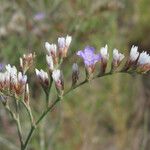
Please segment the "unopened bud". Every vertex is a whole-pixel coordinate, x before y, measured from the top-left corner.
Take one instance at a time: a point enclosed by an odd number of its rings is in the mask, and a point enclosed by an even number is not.
[[[123,54],[119,53],[117,49],[114,49],[113,52],[113,57],[112,68],[114,69],[118,67],[123,59],[124,59],[125,56]]]
[[[58,42],[59,52],[60,58],[63,58],[67,56],[67,53],[72,40],[72,37],[67,35],[65,39],[65,37],[60,37],[58,38]]]
[[[78,63],[74,63],[72,67],[72,86],[74,86],[77,82],[79,78],[79,68],[77,64]]]
[[[50,71],[51,73],[54,69],[53,59],[52,56],[46,55],[46,60]]]
[[[149,71],[150,71],[150,55],[148,54],[146,53],[148,52],[142,52],[139,57],[137,64],[138,71],[142,73],[142,72],[145,73]]]
[[[129,70],[131,68],[135,68],[137,64],[137,61],[139,57],[138,47],[133,45],[131,48],[129,57],[126,63],[124,68],[122,69],[125,71]]]
[[[20,57],[20,66],[23,73],[25,74],[26,71],[32,66],[34,58],[35,58],[35,54],[30,53],[30,54],[25,55],[25,53],[21,59]]]
[[[64,86],[63,78],[60,70],[54,70],[52,73],[52,77],[55,82],[55,84],[57,91],[60,96],[63,94]]]
[[[44,89],[46,86],[46,89],[49,85],[49,78],[47,72],[46,72],[41,69],[40,71],[37,69],[35,69],[36,75],[42,85],[43,87],[44,85]]]
[[[100,73],[105,73],[105,72],[107,65],[107,64],[109,58],[108,47],[106,44],[106,46],[101,48],[100,50],[101,58],[101,64]]]
[[[50,56],[51,56],[53,60],[53,62],[56,66],[58,63],[58,59],[57,52],[57,48],[56,44],[51,44],[47,42],[45,42],[45,47],[47,51],[49,57]]]
[[[30,85],[26,84],[24,97],[24,101],[27,105],[28,107],[29,103],[29,97],[30,99],[29,92],[29,86]]]

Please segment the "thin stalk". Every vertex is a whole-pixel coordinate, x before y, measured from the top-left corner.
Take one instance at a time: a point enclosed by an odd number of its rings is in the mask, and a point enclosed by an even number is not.
[[[15,115],[15,113],[11,111],[11,110],[7,104],[5,108],[6,108],[6,109],[10,114],[15,123],[16,123],[17,129],[18,134],[21,146],[21,150],[22,148],[24,143],[23,142],[22,133],[19,117],[18,119],[18,115]]]
[[[36,126],[32,126],[30,130],[26,140],[24,144],[22,149],[20,150],[26,150],[28,144],[32,136],[34,131],[35,131]]]
[[[22,149],[24,142],[23,143],[22,131],[20,121],[19,109],[19,105],[17,97],[16,99],[13,100],[15,100],[16,108],[16,119],[15,120],[17,127],[18,134],[21,146],[21,150]]]
[[[19,138],[21,145],[21,150],[22,148],[24,143],[23,140],[21,126],[19,116],[16,120],[16,122],[18,133]]]
[[[31,126],[34,125],[34,120],[32,112],[30,106],[27,106],[25,102],[23,101],[21,101],[21,102],[26,109],[30,119]]]

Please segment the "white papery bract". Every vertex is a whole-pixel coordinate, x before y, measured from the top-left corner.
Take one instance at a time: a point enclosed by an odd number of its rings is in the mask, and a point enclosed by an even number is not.
[[[140,55],[138,60],[138,64],[143,65],[145,65],[150,64],[150,55],[148,54],[146,53],[148,52],[142,52]]]
[[[67,38],[63,37],[59,37],[58,40],[59,54],[60,57],[63,58],[67,56],[68,49],[71,43],[72,39],[72,37],[68,35],[65,37]]]
[[[46,72],[41,69],[40,71],[37,69],[35,69],[36,75],[38,78],[39,79],[43,81],[44,82],[46,80],[48,80],[48,76],[47,72]]]
[[[69,47],[71,43],[72,39],[72,37],[68,35],[65,37],[67,38],[63,37],[59,37],[58,40],[58,44],[59,48],[62,48]]]
[[[59,37],[58,40],[58,47],[61,48],[65,48],[66,42],[65,43],[65,38],[63,37]]]
[[[9,75],[8,75],[10,79],[8,80],[10,80],[10,84],[16,85],[18,81],[17,76],[17,70],[15,66],[11,67],[11,65],[9,64],[5,66],[6,70],[6,73],[7,71]]]
[[[23,75],[22,72],[19,72],[18,75],[18,81],[20,84],[24,84],[25,85],[27,81],[27,75]]]
[[[17,70],[15,66],[11,67],[11,65],[9,64],[5,66],[5,67],[7,71],[10,75],[10,77],[14,78],[12,77],[17,76]]]
[[[5,66],[6,70],[4,73],[0,73],[0,90],[7,90],[11,93],[13,92],[18,95],[19,95],[23,94],[25,90],[25,86],[27,82],[27,76],[22,73],[23,72],[18,72],[15,66],[11,67],[11,65],[9,64]]]
[[[54,65],[52,56],[46,55],[46,60],[50,70],[52,70],[50,71],[54,70]]]
[[[79,78],[79,68],[77,64],[78,63],[74,63],[72,66],[72,86],[74,86],[77,82]]]
[[[57,48],[56,44],[51,44],[47,42],[45,42],[45,47],[49,55],[56,55],[57,52]]]
[[[55,82],[58,82],[59,81],[61,77],[61,73],[59,69],[55,70],[52,72],[52,77]]]
[[[4,73],[0,73],[0,83],[3,83],[5,80],[5,74]]]
[[[72,39],[72,37],[67,35],[66,40],[66,46],[69,47],[71,43]]]
[[[106,46],[101,48],[100,51],[100,52],[102,59],[107,61],[109,59],[108,46],[106,44]]]
[[[121,62],[124,58],[125,56],[121,53],[119,53],[117,49],[114,49],[113,52],[113,60],[118,61],[116,62]]]
[[[29,94],[29,84],[26,84],[26,94],[30,95]]]
[[[74,72],[78,72],[79,71],[79,67],[78,67],[77,63],[73,63],[72,68],[73,73]]]
[[[138,48],[138,47],[133,45],[131,48],[130,55],[130,60],[131,62],[135,62],[137,59],[139,55]]]
[[[30,85],[26,84],[25,89],[24,98],[24,102],[28,105],[29,105],[29,101],[30,97],[29,92],[29,86]]]
[[[119,65],[124,58],[125,57],[122,53],[118,53],[120,52],[116,49],[114,49],[113,52],[113,66],[111,67],[115,67],[114,68],[119,66]]]

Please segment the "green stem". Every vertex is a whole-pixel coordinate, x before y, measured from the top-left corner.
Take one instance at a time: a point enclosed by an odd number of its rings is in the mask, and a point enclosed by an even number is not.
[[[34,125],[34,120],[30,106],[27,106],[25,102],[23,101],[21,101],[21,102],[26,109],[28,113],[30,120],[31,126]]]
[[[46,98],[46,109],[48,107],[49,103],[49,92],[45,92]]]
[[[60,101],[60,100],[59,96],[52,104],[52,105],[49,106],[43,113],[39,118],[35,124],[36,124],[36,127],[40,122],[44,117],[45,117],[48,112],[52,110],[55,105]]]
[[[32,136],[34,131],[35,131],[36,127],[46,115],[49,111],[51,111],[54,107],[60,100],[60,98],[58,98],[52,103],[53,104],[49,106],[43,113],[36,122],[35,125],[36,126],[32,126],[26,140],[22,150],[26,150],[28,143],[30,140]]]
[[[15,100],[16,108],[16,119],[15,120],[17,127],[18,134],[21,146],[21,150],[22,149],[24,142],[23,143],[22,131],[20,121],[19,109],[19,105],[18,100],[17,98],[13,99]]]
[[[21,144],[21,150],[23,147],[23,143],[24,145],[22,134],[21,126],[19,116],[16,120],[17,127],[19,139]]]
[[[13,113],[8,105],[5,106],[7,107],[5,107],[7,111],[8,111],[15,122],[17,127],[18,134],[21,146],[21,150],[22,148],[24,143],[23,142],[22,133],[21,129],[20,120],[17,114],[16,116],[15,113]]]
[[[34,132],[36,127],[34,126],[32,126],[26,140],[24,144],[22,149],[20,150],[26,150],[28,144],[33,134],[33,132]]]

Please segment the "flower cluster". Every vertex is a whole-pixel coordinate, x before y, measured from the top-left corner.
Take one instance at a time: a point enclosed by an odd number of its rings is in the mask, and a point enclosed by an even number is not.
[[[23,72],[18,72],[15,66],[12,67],[12,66],[8,64],[5,68],[6,68],[6,71],[1,73],[0,74],[0,91],[3,92],[5,91],[10,93],[14,93],[18,95],[24,94],[23,93],[25,90],[26,85],[27,81],[27,76],[23,74],[21,73]]]
[[[128,58],[126,63],[125,65],[125,69],[124,69],[125,71],[132,70],[136,70],[136,72],[141,73],[145,73],[149,71],[150,71],[150,55],[146,52],[144,51],[140,53],[138,51],[138,47],[136,46],[132,46],[131,49],[129,58]]]
[[[65,39],[65,37],[59,37],[58,40],[58,46],[55,44],[51,44],[47,42],[45,43],[45,47],[47,51],[48,55],[46,55],[47,65],[48,63],[49,68],[51,71],[54,70],[54,66],[57,67],[57,65],[61,63],[62,59],[67,56],[67,54],[70,44],[72,40],[72,37],[67,35]]]
[[[64,88],[64,83],[62,71],[60,70],[61,64],[63,60],[67,55],[68,50],[72,40],[72,37],[67,35],[66,37],[58,37],[58,44],[51,44],[46,41],[45,46],[47,52],[46,57],[46,61],[48,66],[49,72],[47,72],[41,69],[40,70],[36,69],[35,70],[36,75],[38,80],[46,93],[48,93],[54,80],[58,94],[62,96]],[[27,75],[25,75],[26,72],[30,67],[33,63],[34,57],[35,59],[35,54],[24,55],[20,58],[20,62],[21,72],[17,71],[16,67],[14,65],[13,67],[9,65],[5,66],[5,73],[1,68],[0,77],[0,91],[2,92],[7,91],[11,93],[15,92],[14,93],[18,95],[22,95],[22,94],[27,92],[26,99],[28,99],[29,92],[29,88],[27,82]],[[130,73],[133,71],[140,73],[145,73],[150,71],[150,56],[147,52],[143,52],[139,53],[137,46],[132,46],[129,56],[124,57],[126,56],[118,51],[120,50],[114,49],[112,52],[112,57],[111,68],[109,72],[126,72]],[[96,67],[96,63],[99,63],[99,67],[98,76],[105,75],[107,66],[109,61],[110,55],[108,51],[108,45],[99,49],[101,50],[96,54],[95,52],[95,48],[91,47],[92,46],[87,46],[82,50],[77,51],[76,55],[82,58],[85,66],[86,74],[86,80],[93,79],[94,72]],[[72,87],[75,87],[79,79],[79,68],[77,64],[78,63],[74,63],[72,67]]]
[[[0,73],[0,93],[4,96],[2,96],[4,99],[5,95],[12,97],[23,97],[23,99],[27,106],[29,107],[29,86],[27,82],[27,75],[25,74],[26,72],[31,66],[33,62],[33,60],[35,56],[35,54],[29,54],[25,55],[25,53],[21,59],[20,57],[20,68],[21,70],[19,72],[15,66],[12,66],[9,64],[4,67],[3,65],[3,68]]]
[[[44,71],[41,69],[40,71],[37,69],[35,69],[36,75],[41,84],[45,87],[48,87],[49,85],[49,80],[48,73]]]
[[[35,58],[35,54],[29,53],[31,54],[26,54],[28,55],[24,54],[22,58],[20,58],[20,67],[23,73],[25,74],[26,71],[32,66],[34,58]]]
[[[68,50],[71,42],[72,41],[72,37],[67,35],[66,37],[59,37],[58,40],[58,45],[52,43],[52,44],[45,42],[45,47],[47,51],[46,60],[49,70],[49,74],[41,69],[40,72],[37,68],[35,71],[36,71],[36,75],[37,77],[44,89],[44,91],[46,86],[49,90],[51,85],[51,84],[54,79],[54,81],[56,86],[57,92],[58,90],[59,95],[61,95],[64,88],[63,77],[61,71],[60,72],[59,67],[63,60],[67,55]]]
[[[82,52],[81,50],[77,52],[77,55],[83,59],[85,65],[86,71],[88,74],[87,79],[89,79],[90,75],[94,72],[96,63],[98,62],[101,64],[100,67],[100,75],[104,74],[106,72],[106,68],[109,60],[108,46],[106,44],[106,46],[101,48],[99,53],[97,54],[94,53],[95,49],[92,47],[87,46]],[[133,71],[133,70],[140,73],[145,73],[149,71],[150,69],[150,55],[145,52],[139,53],[138,51],[138,47],[136,46],[132,46],[130,53],[130,56],[128,57],[126,62],[123,69],[119,70],[122,71]],[[115,71],[116,69],[120,67],[121,61],[122,63],[125,58],[125,56],[116,49],[114,49],[113,52],[113,58],[111,71]]]

